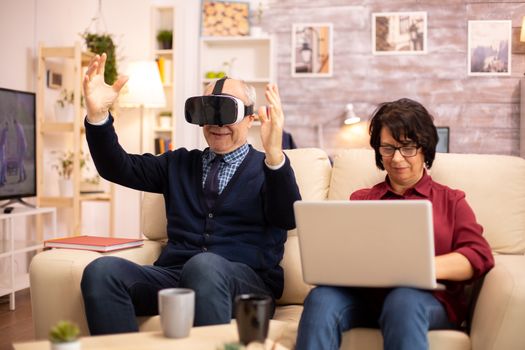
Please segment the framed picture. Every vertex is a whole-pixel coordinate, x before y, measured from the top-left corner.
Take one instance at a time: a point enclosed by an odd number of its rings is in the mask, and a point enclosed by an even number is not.
[[[372,13],[372,46],[374,55],[422,54],[427,54],[427,12],[387,12],[385,13]]]
[[[438,142],[436,146],[436,152],[447,153],[449,152],[449,134],[450,130],[449,127],[436,127],[438,135]]]
[[[332,23],[299,23],[292,26],[292,46],[291,73],[292,77],[327,77],[332,76],[333,69],[332,34]]]
[[[508,20],[474,20],[468,22],[468,75],[473,76],[507,76],[511,74],[511,51],[512,21]]]
[[[249,24],[249,2],[233,2],[211,1],[204,1],[202,8],[202,17],[201,36],[248,36],[250,31]]]
[[[62,87],[62,74],[51,69],[47,69],[47,86],[50,88],[54,89],[58,89]]]

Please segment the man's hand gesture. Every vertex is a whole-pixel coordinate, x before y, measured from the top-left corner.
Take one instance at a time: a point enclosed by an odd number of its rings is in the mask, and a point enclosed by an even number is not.
[[[284,119],[284,115],[282,110],[281,103],[277,86],[274,84],[268,84],[266,88],[265,95],[268,102],[268,106],[259,107],[258,113],[261,124],[261,139],[266,155],[266,162],[270,165],[278,165],[283,161],[284,157],[282,149],[282,140]]]
[[[111,86],[105,83],[104,78],[104,72],[107,55],[104,52],[101,56],[97,55],[91,60],[83,80],[83,89],[86,102],[87,112],[87,118],[89,122],[94,123],[100,122],[107,117],[109,109],[115,101],[120,91],[129,78],[125,76],[119,76],[116,82]]]

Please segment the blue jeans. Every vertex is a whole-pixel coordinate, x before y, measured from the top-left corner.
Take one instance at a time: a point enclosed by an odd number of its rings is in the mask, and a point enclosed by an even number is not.
[[[296,350],[313,349],[339,349],[343,332],[356,327],[375,328],[380,328],[383,336],[384,350],[397,349],[409,350],[416,349],[428,349],[427,330],[432,329],[446,329],[453,328],[441,303],[428,291],[410,288],[383,289],[330,287],[321,286],[312,290],[306,298],[298,332]]]
[[[193,289],[196,293],[194,326],[230,323],[233,313],[234,299],[237,294],[254,293],[272,295],[270,290],[259,276],[248,265],[229,261],[213,253],[201,253],[191,258],[182,266],[167,267],[138,265],[128,260],[116,257],[102,257],[95,260],[86,267],[82,277],[81,288],[89,328],[91,335],[118,333],[138,331],[136,316],[149,316],[158,314],[158,291],[164,288],[180,287]]]

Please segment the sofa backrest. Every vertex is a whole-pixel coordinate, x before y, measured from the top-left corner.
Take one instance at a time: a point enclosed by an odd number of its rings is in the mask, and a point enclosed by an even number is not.
[[[494,252],[508,254],[523,254],[525,250],[525,160],[517,157],[498,155],[454,154],[448,154],[438,153],[429,173],[435,181],[452,188],[459,189],[465,192],[467,201],[473,209],[479,222],[484,228],[484,236],[488,241]],[[370,150],[345,150],[335,157],[328,199],[348,199],[351,193],[360,188],[368,188],[379,182],[384,180],[386,173],[378,170],[375,165],[374,151]]]
[[[327,154],[322,150],[313,148],[309,149],[304,148],[285,151],[290,160],[295,173],[297,182],[303,199],[308,200],[326,200],[328,193],[331,171],[331,166]],[[290,230],[288,234],[288,239],[285,246],[285,254],[281,264],[284,270],[285,276],[284,292],[279,301],[280,304],[301,304],[311,287],[303,282],[297,235],[295,230]],[[163,195],[143,192],[142,205],[142,232],[148,239],[157,240],[167,238],[166,229],[165,205]]]

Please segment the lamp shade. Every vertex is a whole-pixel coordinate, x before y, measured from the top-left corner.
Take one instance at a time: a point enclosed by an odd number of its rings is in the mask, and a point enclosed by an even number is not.
[[[166,99],[158,68],[156,62],[152,61],[136,61],[129,64],[127,71],[129,79],[123,90],[119,101],[121,106],[126,107],[133,107],[142,106],[146,108],[162,108],[166,106]]]
[[[353,108],[353,104],[347,104],[345,109],[346,111],[344,123],[346,125],[350,125],[358,123],[361,119],[356,115]]]

